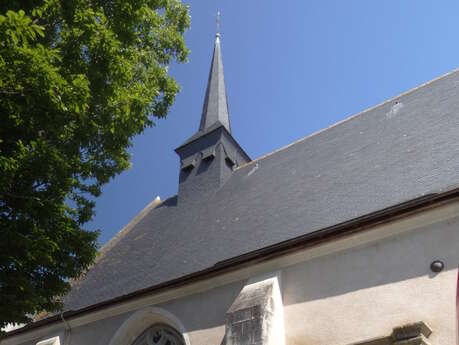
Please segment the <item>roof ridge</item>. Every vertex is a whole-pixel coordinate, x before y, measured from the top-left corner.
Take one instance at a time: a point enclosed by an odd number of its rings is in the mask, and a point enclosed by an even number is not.
[[[69,280],[72,288],[80,282],[89,271],[101,261],[103,257],[125,237],[151,210],[156,208],[171,198],[166,199],[163,201],[159,201],[157,197],[149,203],[139,212],[124,226],[105,244],[99,250],[94,261],[85,271],[80,277]]]
[[[318,130],[306,136],[296,140],[286,145],[274,150],[255,159],[247,163],[238,166],[235,170],[236,171],[252,164],[260,161],[281,151],[283,151],[291,147],[315,136],[330,129],[352,120],[357,117],[362,115],[375,109],[383,106],[403,96],[405,96],[431,84],[449,76],[459,71],[459,67],[457,67],[451,71],[441,75],[417,86],[410,89],[386,100],[363,110],[346,118],[339,121],[327,127]]]
[[[96,257],[94,261],[79,277],[68,280],[72,288],[82,281],[84,277],[92,268],[98,264],[101,259],[105,256],[107,252],[115,246],[124,237],[130,232],[139,221],[143,219],[146,214],[151,210],[157,207],[162,204],[170,198],[163,201],[158,201],[158,197],[154,199],[146,206],[120,230],[104,245],[100,249],[97,253]],[[50,315],[54,314],[49,312],[44,311],[38,314],[33,320],[36,321],[46,318]]]
[[[151,210],[157,207],[162,204],[170,198],[166,199],[161,202],[158,196],[149,203],[139,212],[124,226],[104,245],[100,249],[96,258],[93,265],[97,264],[105,255],[108,251],[114,247],[117,243],[131,231],[135,225],[139,223],[147,214]]]

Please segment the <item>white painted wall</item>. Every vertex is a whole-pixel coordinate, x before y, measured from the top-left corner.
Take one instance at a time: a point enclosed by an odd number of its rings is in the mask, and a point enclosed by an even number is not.
[[[152,296],[107,309],[102,312],[69,321],[72,328],[70,339],[61,339],[61,344],[72,345],[97,345],[118,344],[114,339],[115,335],[134,314],[147,307],[155,307],[167,311],[187,335],[190,345],[220,345],[223,339],[225,314],[249,278],[277,270],[281,271],[281,285],[284,310],[286,345],[344,345],[381,336],[389,336],[393,327],[422,320],[434,329],[430,339],[432,345],[455,344],[455,301],[457,277],[457,266],[459,262],[459,203],[455,203],[376,228],[367,232],[258,265],[175,291],[170,291],[160,296]],[[34,345],[39,341],[59,334],[63,337],[64,324],[57,325],[1,341],[0,345],[15,344]],[[437,258],[446,262],[446,270],[436,275],[429,270],[430,263]]]
[[[283,292],[287,345],[314,344],[343,345],[380,336],[388,336],[394,327],[418,321],[424,321],[432,327],[433,333],[430,338],[432,345],[455,344],[455,302],[457,278],[457,266],[459,262],[459,222],[456,220],[401,235],[360,248],[315,259],[305,264],[298,264],[283,271]],[[437,258],[446,261],[446,270],[436,275],[430,271],[430,263]]]

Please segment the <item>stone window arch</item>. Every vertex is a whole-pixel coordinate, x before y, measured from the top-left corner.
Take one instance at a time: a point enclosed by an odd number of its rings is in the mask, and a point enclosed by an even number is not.
[[[109,345],[191,345],[188,332],[180,320],[171,313],[164,309],[156,307],[147,307],[135,312],[124,321],[115,333],[109,343]],[[152,334],[159,331],[163,332],[163,337],[154,339],[166,339],[166,342],[153,342]]]
[[[158,323],[150,327],[146,330],[136,339],[132,345],[185,345],[185,341],[180,333],[172,327],[165,324]]]

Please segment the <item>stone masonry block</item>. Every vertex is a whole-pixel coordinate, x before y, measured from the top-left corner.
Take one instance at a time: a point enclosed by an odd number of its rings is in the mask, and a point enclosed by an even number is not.
[[[270,278],[252,283],[247,284],[242,290],[226,314],[226,320],[225,345],[283,345],[285,342],[283,324],[283,307],[277,277],[270,277]]]
[[[415,323],[409,324],[394,328],[392,333],[392,337],[393,341],[398,343],[398,341],[407,340],[407,339],[416,338],[420,336],[425,336],[423,337],[428,338],[432,332],[431,328],[424,322],[420,321]]]

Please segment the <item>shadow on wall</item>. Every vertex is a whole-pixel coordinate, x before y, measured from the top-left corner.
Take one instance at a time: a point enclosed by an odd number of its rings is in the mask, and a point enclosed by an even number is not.
[[[326,256],[314,259],[306,263],[301,263],[284,269],[282,278],[284,306],[336,296],[360,290],[403,281],[423,276],[435,279],[437,275],[430,270],[430,264],[435,260],[442,260],[445,264],[444,271],[456,269],[459,261],[459,219],[456,218],[422,228],[373,243]]]
[[[422,228],[386,239],[369,245],[365,245],[315,259],[288,267],[282,271],[282,289],[284,306],[332,297],[360,290],[403,281],[423,276],[435,279],[437,275],[430,270],[430,263],[438,258],[446,263],[445,271],[456,269],[456,265],[459,261],[459,223],[458,218]],[[224,326],[226,313],[244,286],[245,280],[199,293],[159,305],[174,314],[182,320],[188,332]]]
[[[180,318],[188,332],[212,328],[224,325],[226,313],[245,285],[245,281],[243,281],[212,289],[212,290],[196,294],[161,304],[160,307],[164,308]]]

